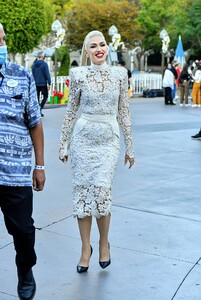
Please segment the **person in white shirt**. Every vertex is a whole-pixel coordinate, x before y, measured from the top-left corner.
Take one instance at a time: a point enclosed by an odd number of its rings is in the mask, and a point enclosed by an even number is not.
[[[162,85],[165,91],[165,105],[175,105],[172,98],[172,90],[174,89],[174,85],[175,79],[173,72],[171,70],[171,64],[169,63],[166,68],[164,72],[163,78]]]
[[[201,65],[198,65],[196,71],[194,76],[193,74],[194,84],[193,82],[192,96],[193,102],[192,107],[198,107],[196,106],[200,107],[201,105],[201,91],[200,93],[201,85]]]

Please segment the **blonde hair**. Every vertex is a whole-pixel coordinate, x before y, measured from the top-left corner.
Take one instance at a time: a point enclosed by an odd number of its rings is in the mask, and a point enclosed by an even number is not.
[[[86,54],[86,50],[90,41],[91,38],[97,36],[102,37],[105,41],[105,38],[102,32],[95,30],[90,32],[86,35],[86,36],[84,40],[82,49],[81,53],[80,64],[81,66],[85,66],[90,65],[90,60],[87,56]]]

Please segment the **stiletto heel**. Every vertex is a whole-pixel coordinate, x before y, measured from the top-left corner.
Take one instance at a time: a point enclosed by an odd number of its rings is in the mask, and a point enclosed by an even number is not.
[[[111,264],[110,249],[110,244],[108,243],[109,256],[109,260],[107,261],[99,261],[99,264],[102,269],[104,269],[110,265]]]
[[[77,271],[78,273],[82,273],[87,272],[87,271],[89,267],[90,266],[85,267],[80,265],[77,265]],[[91,249],[91,253],[90,258],[93,252],[93,249],[91,245],[90,244]]]

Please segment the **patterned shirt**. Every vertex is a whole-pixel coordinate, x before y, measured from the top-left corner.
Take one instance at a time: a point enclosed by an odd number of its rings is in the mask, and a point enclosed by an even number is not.
[[[32,182],[30,176],[31,169],[32,151],[33,147],[29,129],[39,124],[41,116],[37,98],[35,83],[32,74],[28,69],[13,63],[5,63],[0,70],[0,185],[13,186],[31,186]]]

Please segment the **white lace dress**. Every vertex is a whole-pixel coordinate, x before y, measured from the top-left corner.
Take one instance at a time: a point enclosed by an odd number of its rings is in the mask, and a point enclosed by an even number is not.
[[[109,67],[106,63],[100,66],[94,65],[83,67],[78,67],[71,70],[70,79],[70,95],[63,123],[59,147],[59,156],[62,158],[69,153],[71,158],[73,189],[73,215],[82,218],[88,216],[93,216],[97,218],[107,215],[111,212],[111,195],[113,178],[119,155],[120,145],[119,124],[122,128],[124,137],[126,152],[130,157],[134,157],[132,140],[131,119],[129,111],[128,86],[127,70],[122,67]]]

